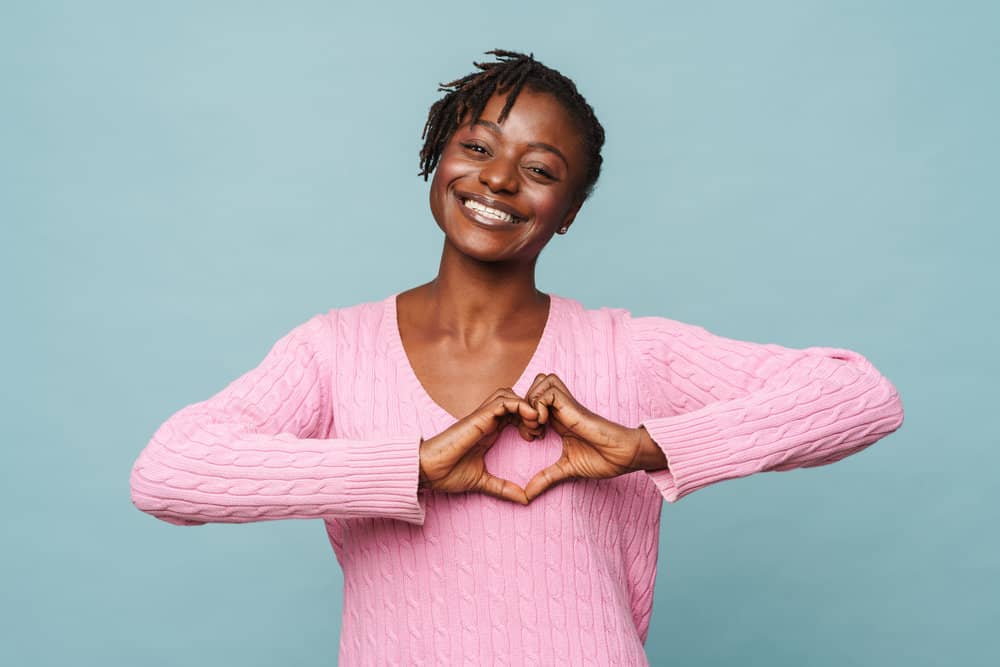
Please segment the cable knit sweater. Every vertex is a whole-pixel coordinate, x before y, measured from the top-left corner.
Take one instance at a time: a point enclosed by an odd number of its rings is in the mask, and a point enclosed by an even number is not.
[[[172,524],[235,523],[283,519],[321,518],[345,579],[339,665],[642,665],[652,609],[662,500],[673,502],[707,485],[756,473],[826,465],[859,451],[902,426],[903,410],[897,390],[864,356],[851,350],[825,347],[797,349],[725,338],[691,324],[660,317],[634,317],[625,309],[586,309],[576,300],[551,294],[549,316],[537,348],[512,390],[522,395],[539,372],[555,372],[584,406],[607,418],[632,427],[642,424],[665,453],[668,469],[641,471],[605,480],[567,480],[523,506],[478,493],[448,494],[418,489],[418,444],[456,421],[426,393],[410,365],[399,335],[395,296],[316,314],[277,341],[260,364],[208,399],[178,410],[157,429],[131,468],[131,499],[139,509]],[[561,442],[551,428],[543,439],[528,443],[508,427],[485,456],[490,471],[524,486],[534,473],[559,458]]]

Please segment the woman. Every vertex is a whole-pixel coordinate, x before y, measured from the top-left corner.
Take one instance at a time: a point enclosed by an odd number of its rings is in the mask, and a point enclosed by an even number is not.
[[[430,110],[421,157],[422,176],[431,175],[430,210],[446,238],[436,279],[388,298],[317,314],[280,339],[260,364],[205,401],[182,408],[159,427],[131,470],[131,498],[138,508],[172,524],[193,525],[321,517],[344,574],[344,609],[339,664],[647,665],[643,649],[651,617],[661,501],[674,501],[709,484],[751,474],[831,463],[863,449],[901,426],[904,412],[896,389],[863,355],[842,348],[795,349],[723,338],[696,326],[661,317],[635,317],[621,308],[586,309],[572,298],[543,293],[535,287],[536,258],[555,234],[566,234],[600,174],[604,130],[571,80],[523,54],[493,50],[498,59],[441,88],[447,93]]]

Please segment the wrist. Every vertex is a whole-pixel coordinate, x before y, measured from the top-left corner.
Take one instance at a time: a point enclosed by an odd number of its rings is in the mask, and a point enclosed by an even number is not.
[[[418,454],[418,484],[417,486],[418,490],[425,488],[428,482],[428,478],[424,470],[424,462],[423,449],[424,439],[421,437]]]
[[[636,455],[634,461],[634,468],[649,471],[667,469],[668,463],[665,454],[658,444],[654,441],[644,426],[641,425],[635,429],[638,442]]]

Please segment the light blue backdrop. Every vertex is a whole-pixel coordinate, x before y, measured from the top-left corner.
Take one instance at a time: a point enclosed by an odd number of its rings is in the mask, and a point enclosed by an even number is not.
[[[903,428],[866,451],[830,467],[766,474],[720,484],[664,507],[660,568],[648,653],[653,665],[993,665],[998,656],[1000,438],[996,430],[998,174],[997,4],[988,2],[614,2],[601,9],[549,3],[154,3],[149,2],[5,3],[0,11],[0,204],[5,323],[2,597],[0,660],[4,665],[333,665],[337,657],[342,578],[319,520],[180,528],[156,520],[131,506],[127,479],[132,463],[157,426],[176,409],[211,395],[257,363],[280,336],[318,311],[378,298],[434,277],[441,243],[416,172],[420,132],[437,83],[463,74],[491,47],[525,50],[576,79],[608,130],[605,176],[569,235],[556,238],[539,263],[539,287],[584,301],[693,322],[730,337],[795,346],[838,345],[866,354],[901,391],[907,416]]]

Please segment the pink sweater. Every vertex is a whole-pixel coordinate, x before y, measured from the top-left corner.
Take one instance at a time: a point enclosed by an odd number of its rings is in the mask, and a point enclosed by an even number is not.
[[[651,618],[662,500],[673,501],[713,483],[756,473],[826,465],[859,451],[900,427],[904,413],[896,388],[862,355],[846,349],[815,347],[796,349],[720,337],[701,327],[661,317],[633,317],[626,309],[586,309],[574,299],[552,295],[549,318],[535,353],[513,389],[522,395],[539,372],[556,372],[583,405],[628,427],[643,424],[669,460],[668,470],[632,473],[608,480],[568,480],[522,506],[477,493],[447,494],[418,490],[418,439],[435,435],[456,421],[423,390],[401,345],[394,296],[316,315],[277,341],[261,363],[206,400],[182,408],[160,425],[131,471],[131,499],[139,509],[167,522],[182,525],[321,518],[345,578],[339,665],[646,665],[644,646]],[[486,456],[491,472],[521,484],[560,455],[560,437],[548,428],[546,438],[529,443],[508,427]]]

